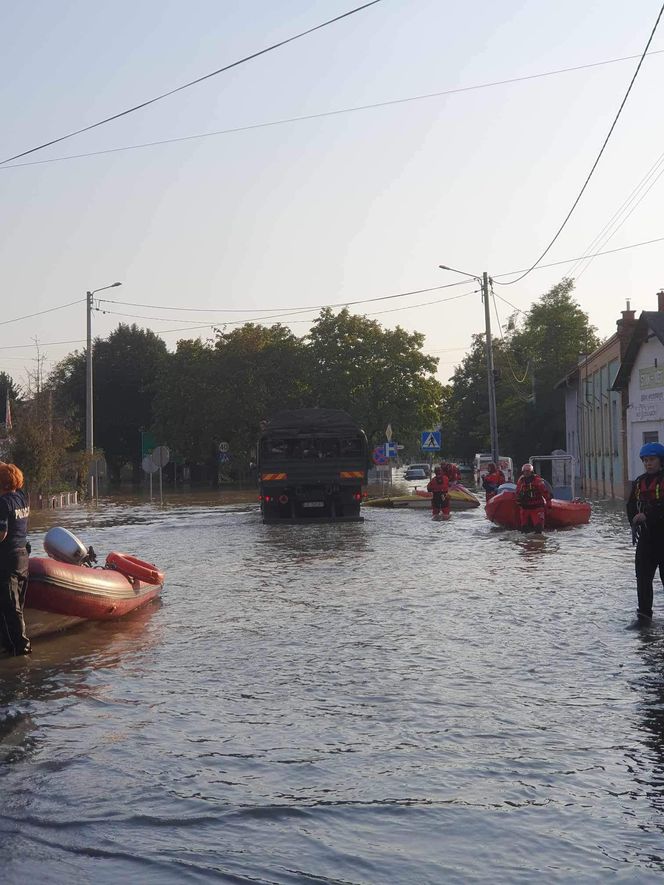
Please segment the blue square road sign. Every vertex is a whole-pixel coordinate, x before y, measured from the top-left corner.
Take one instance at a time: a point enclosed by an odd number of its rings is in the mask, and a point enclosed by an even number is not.
[[[421,432],[421,449],[424,451],[438,451],[442,448],[441,439],[441,430],[429,430]]]

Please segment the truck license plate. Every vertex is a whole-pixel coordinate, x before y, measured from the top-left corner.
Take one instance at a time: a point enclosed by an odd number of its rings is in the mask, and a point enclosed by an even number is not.
[[[307,502],[303,502],[303,508],[319,508],[324,507],[324,502],[320,501],[309,501]]]

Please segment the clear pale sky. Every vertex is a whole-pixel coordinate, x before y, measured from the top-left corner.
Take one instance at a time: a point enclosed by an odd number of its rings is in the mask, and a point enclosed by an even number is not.
[[[0,279],[4,295],[0,334],[0,367],[22,384],[36,368],[37,343],[46,371],[70,351],[85,345],[85,292],[119,280],[123,286],[99,295],[152,307],[105,306],[150,319],[94,314],[94,334],[106,336],[121,320],[152,328],[173,348],[179,337],[210,337],[211,329],[183,331],[189,325],[239,322],[293,308],[367,299],[456,282],[461,278],[437,269],[439,264],[495,275],[528,267],[544,249],[567,213],[604,139],[636,66],[636,59],[553,76],[343,114],[128,151],[0,170]],[[17,162],[29,162],[233,128],[455,89],[642,53],[659,10],[661,0],[482,0],[463,4],[433,0],[385,0],[369,9],[143,110]],[[352,8],[361,0],[35,0],[21,4],[0,0],[4,34],[0,94],[0,160],[143,101]],[[544,263],[663,237],[663,175],[607,244],[587,248],[664,151],[664,52],[646,59],[616,130],[583,200]],[[664,286],[663,242],[593,259],[577,281],[576,297],[602,335],[610,335],[628,297],[637,311],[656,308],[656,292]],[[474,288],[469,286],[354,307],[386,325],[426,332],[426,351],[440,358],[439,377],[445,381],[484,322],[480,295],[417,307]],[[570,264],[532,272],[523,282],[496,291],[522,310],[570,271]],[[296,316],[288,324],[300,336],[318,311]],[[5,321],[78,300],[78,304],[30,320]],[[662,22],[650,50],[664,51]],[[201,308],[199,313],[171,312],[167,307]],[[498,301],[502,322],[512,309]]]

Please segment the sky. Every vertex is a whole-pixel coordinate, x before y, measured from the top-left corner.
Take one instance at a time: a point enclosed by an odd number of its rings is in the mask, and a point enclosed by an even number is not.
[[[214,326],[230,329],[244,321],[285,322],[299,337],[306,334],[319,309],[278,317],[280,311],[340,304],[459,283],[456,287],[351,306],[384,325],[425,333],[425,351],[439,359],[438,378],[447,381],[485,321],[477,284],[439,268],[440,264],[503,280],[536,262],[569,211],[604,141],[660,11],[661,0],[479,0],[464,5],[443,0],[383,0],[367,9],[118,120],[0,167],[0,280],[3,309],[0,321],[0,367],[25,389],[71,351],[86,346],[85,292],[119,281],[123,286],[99,293],[92,333],[105,338],[121,321],[155,330],[173,350],[179,338],[212,337]],[[64,0],[0,1],[5,39],[0,64],[0,160],[110,116],[352,9],[362,0]],[[663,21],[599,165],[579,205],[542,264],[663,238],[664,118],[661,111],[664,47]],[[664,287],[664,240],[584,261],[536,270],[514,285],[497,287],[493,325],[505,324],[514,307],[523,311],[568,273],[576,276],[576,298],[602,336],[611,335],[628,298],[636,311],[657,309],[656,291]],[[187,140],[130,150],[118,148],[183,137]],[[595,66],[539,78],[535,75],[586,65]],[[472,89],[516,77],[527,80]],[[350,109],[400,100],[382,107]],[[186,137],[234,129],[202,138]]]

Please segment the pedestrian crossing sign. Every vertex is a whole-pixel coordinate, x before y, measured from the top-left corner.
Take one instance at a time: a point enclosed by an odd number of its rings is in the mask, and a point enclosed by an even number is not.
[[[421,449],[424,451],[438,451],[442,448],[441,439],[441,430],[428,430],[421,433]]]

